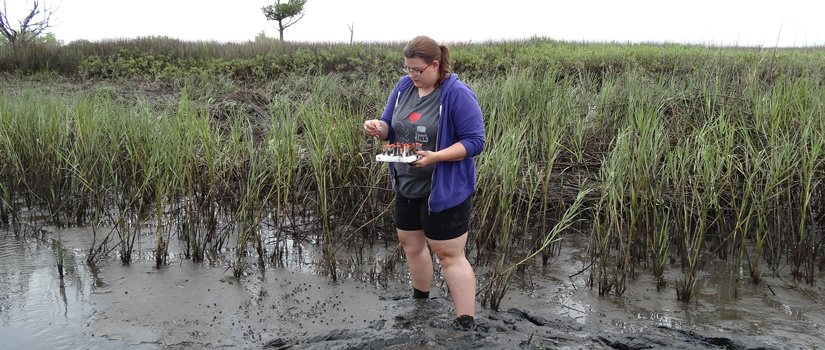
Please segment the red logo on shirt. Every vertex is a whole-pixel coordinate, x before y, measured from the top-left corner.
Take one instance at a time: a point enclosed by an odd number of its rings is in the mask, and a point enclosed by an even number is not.
[[[415,112],[411,112],[409,116],[411,122],[414,123],[420,119],[421,115],[422,114]]]

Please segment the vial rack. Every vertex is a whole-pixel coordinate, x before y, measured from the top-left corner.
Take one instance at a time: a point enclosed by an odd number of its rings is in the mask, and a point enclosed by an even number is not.
[[[395,144],[387,144],[382,146],[382,153],[376,155],[376,161],[384,162],[388,162],[411,163],[421,158],[421,156],[415,153],[422,150],[422,143],[416,143],[409,144],[405,143],[397,143]]]

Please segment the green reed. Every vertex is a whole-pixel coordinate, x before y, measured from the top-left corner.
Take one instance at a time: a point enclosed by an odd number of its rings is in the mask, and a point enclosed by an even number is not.
[[[692,296],[698,272],[701,267],[701,255],[706,236],[710,228],[711,222],[710,212],[718,195],[715,185],[717,177],[715,173],[719,159],[716,147],[707,130],[699,130],[691,140],[694,144],[688,146],[685,150],[692,153],[686,153],[676,162],[688,160],[687,167],[682,167],[681,171],[693,171],[698,174],[680,182],[678,193],[682,195],[682,200],[676,204],[678,210],[676,219],[679,241],[678,246],[682,260],[682,267],[683,277],[676,281],[677,300],[689,301]]]
[[[297,164],[297,116],[293,114],[288,99],[275,99],[270,105],[270,113],[271,125],[264,153],[268,158],[272,159],[272,169],[275,186],[273,217],[275,232],[274,240],[270,261],[283,263],[286,247],[282,245],[283,233],[297,221],[297,217],[291,209],[290,204],[293,200],[293,187],[295,171]]]
[[[599,260],[597,267],[598,275],[595,279],[599,285],[600,295],[613,291],[620,295],[625,291],[627,275],[634,275],[636,261],[645,261],[649,258],[654,234],[658,231],[663,219],[655,214],[660,212],[659,207],[665,203],[664,186],[661,182],[664,166],[662,162],[670,151],[670,135],[659,114],[664,102],[660,93],[648,93],[656,90],[656,81],[651,81],[640,75],[631,75],[614,87],[623,92],[626,99],[623,103],[626,116],[622,128],[614,141],[610,155],[603,161],[600,178],[603,182],[603,197],[598,205],[600,216],[595,223],[597,227],[594,251],[598,252]],[[610,244],[617,244],[622,250],[616,251],[614,258],[608,259]],[[610,98],[602,96],[602,100]]]
[[[248,168],[247,173],[238,177],[239,187],[241,198],[235,217],[238,222],[237,257],[233,270],[234,277],[240,278],[244,272],[247,241],[251,239],[258,256],[258,262],[261,269],[265,267],[265,260],[267,255],[261,232],[269,201],[277,191],[270,180],[272,173],[272,168],[279,164],[271,164],[267,159],[264,152],[259,152],[253,145],[250,133],[239,135],[242,144],[245,145]]]
[[[105,218],[110,216],[108,199],[111,194],[108,190],[118,175],[116,163],[120,160],[116,149],[119,141],[116,136],[115,124],[110,122],[112,118],[120,113],[104,89],[90,96],[80,96],[72,102],[68,112],[70,120],[69,126],[76,143],[64,150],[64,156],[71,168],[72,189],[77,190],[76,225],[82,225],[88,222],[93,230],[86,262],[93,262],[106,248],[110,240],[112,231],[103,237],[98,237],[98,229]]]
[[[192,257],[193,261],[203,261],[211,241],[213,250],[220,251],[227,239],[218,226],[219,216],[229,195],[228,182],[229,170],[233,165],[229,148],[219,131],[219,128],[209,115],[206,108],[198,105],[186,95],[182,95],[182,100],[175,114],[190,130],[183,131],[186,142],[183,155],[186,162],[186,167],[181,175],[181,199],[179,211],[181,215],[178,231],[184,238],[186,243],[186,255]]]
[[[337,280],[337,271],[333,245],[333,224],[330,216],[331,207],[335,205],[336,195],[329,190],[333,187],[333,164],[337,161],[331,158],[335,155],[333,149],[337,147],[334,141],[333,127],[334,123],[329,112],[318,109],[306,109],[301,111],[301,115],[312,122],[304,121],[304,125],[309,128],[306,149],[310,157],[317,190],[316,195],[317,211],[322,225],[321,229],[326,240],[324,248],[327,270],[333,280]]]
[[[624,279],[623,260],[620,256],[612,257],[611,245],[617,245],[621,250],[631,245],[623,243],[622,218],[621,214],[624,210],[624,199],[627,184],[623,181],[627,163],[625,158],[630,153],[627,149],[629,145],[627,132],[624,132],[616,137],[616,144],[610,159],[605,160],[605,164],[600,168],[600,177],[605,184],[602,190],[602,197],[597,206],[596,218],[594,222],[594,234],[592,254],[599,260],[594,266],[598,272],[591,274],[591,284],[597,283],[599,294],[604,295],[615,289],[618,294],[622,294],[624,290]]]
[[[478,237],[487,236],[482,239],[487,241],[495,247],[498,253],[495,258],[492,282],[500,282],[491,284],[490,305],[496,310],[506,291],[506,281],[500,277],[508,272],[508,261],[511,238],[517,218],[516,213],[522,206],[518,201],[519,197],[517,193],[521,190],[520,186],[523,182],[519,179],[524,145],[522,139],[526,125],[522,123],[509,132],[504,134],[495,147],[491,147],[489,156],[485,158],[485,162],[497,170],[493,170],[486,167],[480,167],[494,179],[498,179],[498,184],[485,185],[485,197],[491,196],[491,201],[482,201],[482,203],[496,203],[492,213],[482,214],[480,226],[488,228],[487,232],[481,231]],[[488,217],[493,222],[487,224]]]
[[[325,260],[331,278],[337,281],[337,271],[335,255],[335,245],[346,229],[344,219],[348,210],[355,208],[351,198],[343,189],[364,178],[352,178],[363,162],[370,160],[362,156],[360,152],[364,136],[359,127],[363,120],[364,111],[356,109],[345,99],[341,101],[339,94],[340,79],[333,76],[328,78],[313,79],[311,87],[312,92],[298,110],[300,122],[306,133],[304,148],[308,155],[314,176],[317,202],[316,211],[319,217],[322,231],[326,239],[324,246]]]
[[[552,246],[556,242],[555,235],[565,224],[561,223],[567,203],[553,192],[557,181],[563,183],[564,176],[555,172],[556,161],[562,151],[562,140],[567,130],[584,124],[570,122],[575,112],[569,111],[568,90],[555,84],[557,76],[551,72],[541,73],[530,68],[514,69],[506,80],[472,81],[478,88],[476,92],[486,119],[487,144],[485,150],[477,159],[479,177],[475,202],[477,203],[478,232],[474,232],[474,242],[480,258],[491,259],[492,271],[482,302],[497,310],[507,290],[511,275],[516,270],[525,271],[529,265],[524,263],[539,254],[545,263],[552,254]],[[580,134],[586,133],[578,128]]]
[[[0,223],[5,228],[12,227],[14,232],[19,232],[19,218],[17,215],[16,205],[14,205],[15,189],[18,180],[14,173],[20,168],[19,163],[19,159],[8,134],[7,129],[0,132],[0,156],[3,160],[0,164]],[[0,99],[0,121],[5,122],[4,115],[9,115],[10,111],[7,99]]]
[[[806,122],[801,139],[803,147],[799,150],[801,154],[800,175],[801,206],[798,229],[793,239],[796,243],[792,256],[792,273],[795,279],[804,280],[810,284],[814,282],[815,264],[811,258],[814,254],[813,235],[806,234],[807,229],[813,226],[811,218],[812,204],[815,195],[814,191],[815,187],[814,180],[816,171],[823,167],[822,153],[825,149],[825,141],[822,134],[818,134],[811,128],[810,124]]]
[[[557,169],[557,162],[563,151],[566,132],[573,136],[577,147],[573,158],[583,162],[584,140],[591,132],[589,118],[577,118],[576,113],[570,113],[574,108],[564,102],[570,100],[565,96],[570,86],[564,86],[547,92],[554,94],[554,98],[547,104],[544,111],[536,114],[536,125],[541,127],[530,128],[533,132],[527,138],[539,141],[538,163],[544,165],[531,167],[535,172],[536,186],[540,185],[540,191],[532,191],[530,200],[532,204],[534,195],[538,195],[540,217],[539,232],[548,232],[551,218],[558,217],[561,209],[555,206],[566,202],[561,196],[554,198],[550,194],[556,191],[557,182],[563,185],[565,180],[564,172],[568,169],[562,169],[559,176]],[[538,251],[542,252],[542,263],[546,265],[553,252],[544,242],[554,243],[554,241],[542,239],[542,243]],[[545,84],[555,79],[554,75],[549,74],[545,75]],[[548,120],[542,121],[541,115],[549,115]],[[565,128],[558,125],[571,125]],[[525,233],[528,227],[525,222]],[[570,120],[579,120],[574,123]]]
[[[169,248],[172,238],[173,227],[172,223],[179,217],[176,204],[180,199],[180,187],[188,169],[186,161],[192,159],[189,140],[186,135],[191,124],[187,122],[183,122],[181,118],[172,118],[164,112],[155,116],[153,124],[157,126],[156,132],[154,136],[155,146],[151,150],[150,161],[155,170],[153,191],[155,195],[152,199],[156,242],[154,256],[156,267],[160,268],[168,263]]]
[[[519,120],[510,115],[505,115],[506,111],[511,112],[517,110],[515,106],[526,107],[521,103],[530,102],[519,93],[528,90],[532,82],[528,79],[520,79],[515,76],[494,88],[500,91],[502,95],[488,95],[489,103],[497,105],[501,108],[489,110],[489,118],[494,121],[500,117],[510,121],[517,120],[515,124],[509,124],[492,122],[486,131],[490,140],[483,155],[479,157],[478,171],[489,176],[478,180],[483,198],[489,198],[489,201],[481,201],[494,206],[482,211],[480,226],[482,230],[478,236],[479,242],[506,251],[509,243],[509,236],[515,219],[514,215],[519,206],[517,193],[522,183],[520,176],[524,159],[527,155],[527,146],[523,138],[531,126],[526,119]],[[502,255],[495,265],[501,266],[504,262]],[[530,115],[531,111],[528,106],[523,115]],[[488,209],[493,212],[485,213]],[[502,127],[499,131],[496,126]]]
[[[36,93],[23,93],[15,105],[18,109],[10,111],[6,117],[8,122],[9,138],[14,147],[13,151],[20,157],[16,176],[32,179],[21,183],[27,190],[23,192],[25,196],[25,203],[29,210],[36,211],[45,210],[45,215],[58,224],[61,220],[64,196],[67,189],[66,164],[60,156],[60,152],[69,142],[68,132],[62,119],[65,115],[62,110],[62,100],[39,101]],[[26,105],[32,106],[26,110],[18,107]]]

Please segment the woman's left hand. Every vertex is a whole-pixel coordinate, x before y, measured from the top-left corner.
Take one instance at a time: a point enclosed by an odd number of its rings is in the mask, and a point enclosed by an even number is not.
[[[409,163],[414,167],[424,167],[431,164],[438,162],[438,152],[426,151],[419,151],[415,153],[421,156],[421,158],[415,162]]]

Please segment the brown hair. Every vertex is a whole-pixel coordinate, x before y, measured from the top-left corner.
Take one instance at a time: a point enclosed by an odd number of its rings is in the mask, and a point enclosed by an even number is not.
[[[434,86],[438,87],[450,76],[450,49],[444,44],[438,44],[432,39],[426,36],[418,36],[411,40],[404,49],[403,53],[406,58],[419,58],[430,63],[434,61],[439,61],[439,77]]]

